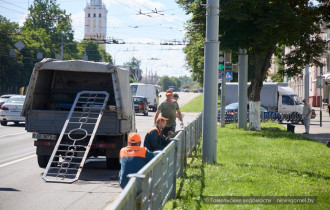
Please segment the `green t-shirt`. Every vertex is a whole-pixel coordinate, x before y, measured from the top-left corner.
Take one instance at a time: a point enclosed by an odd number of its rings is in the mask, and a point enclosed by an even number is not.
[[[176,125],[176,112],[179,108],[178,102],[174,101],[171,103],[164,101],[158,106],[158,110],[161,110],[162,116],[169,119],[169,121],[166,125],[166,127],[170,127],[174,125]]]

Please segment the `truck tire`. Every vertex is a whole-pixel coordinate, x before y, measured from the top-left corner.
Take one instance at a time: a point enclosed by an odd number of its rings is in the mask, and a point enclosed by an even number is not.
[[[37,160],[38,160],[38,164],[40,168],[46,168],[48,163],[51,156],[49,155],[38,155]],[[54,157],[54,161],[58,161],[59,159],[58,157]],[[58,164],[54,165],[56,164],[52,164],[52,167],[54,167]]]
[[[1,125],[4,126],[8,125],[7,124],[7,121],[1,121]]]
[[[120,166],[121,167],[119,162],[119,158],[106,158],[106,165],[107,169],[120,170]]]
[[[50,157],[49,155],[37,155],[38,164],[40,168],[46,168],[47,165],[49,161]]]

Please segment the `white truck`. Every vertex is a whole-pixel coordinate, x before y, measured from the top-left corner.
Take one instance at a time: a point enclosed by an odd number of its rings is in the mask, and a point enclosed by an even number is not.
[[[131,83],[130,85],[132,93],[132,96],[143,96],[147,98],[149,108],[153,110],[154,111],[156,111],[159,103],[159,90],[156,85],[151,84],[135,83]]]
[[[260,104],[267,108],[267,109],[271,111],[275,111],[281,113],[283,117],[283,120],[291,121],[293,123],[297,123],[302,122],[303,103],[297,95],[292,88],[288,87],[288,83],[264,83],[261,91],[260,100]],[[226,83],[226,105],[233,103],[238,102],[238,83]],[[315,111],[313,109],[312,118],[315,118]],[[251,84],[249,82],[248,86]]]
[[[119,153],[121,148],[127,145],[128,132],[135,130],[135,120],[131,93],[129,85],[129,71],[107,63],[101,63],[77,60],[65,61],[50,59],[45,59],[36,64],[32,73],[27,92],[25,102],[23,106],[22,115],[26,117],[25,129],[29,132],[33,132],[34,143],[38,160],[39,167],[46,167],[62,132],[74,105],[77,94],[84,91],[97,92],[105,92],[110,96],[101,105],[95,105],[94,108],[85,107],[81,107],[81,116],[76,123],[79,128],[73,130],[82,130],[88,132],[95,129],[91,126],[93,118],[88,118],[87,109],[92,112],[97,108],[103,106],[102,110],[103,114],[98,123],[98,127],[87,157],[105,156],[107,168],[117,169],[120,167],[119,162]],[[79,134],[73,134],[70,132],[64,135],[61,141],[70,143],[74,135],[79,136]],[[63,158],[67,152],[63,152],[55,155],[54,159]],[[86,104],[90,104],[95,100],[91,96]],[[78,149],[74,153],[69,151],[72,156],[81,151]],[[78,144],[82,144],[86,140],[81,140]],[[75,148],[81,145],[74,145]],[[64,149],[59,148],[59,151]]]

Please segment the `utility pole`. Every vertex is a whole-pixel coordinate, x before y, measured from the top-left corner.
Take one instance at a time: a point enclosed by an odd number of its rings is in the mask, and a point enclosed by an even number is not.
[[[62,39],[61,44],[61,60],[63,60],[63,33],[62,31],[61,36]]]
[[[239,98],[238,105],[238,128],[242,128],[246,129],[247,127],[247,92],[248,86],[247,88],[248,72],[248,56],[245,49],[239,49],[239,54],[238,56],[239,60],[238,81],[238,100]]]
[[[225,111],[226,101],[226,68],[224,68],[223,72],[222,70],[222,75],[221,92],[221,127],[225,127],[225,117],[226,109]],[[230,63],[231,61],[231,53],[229,52],[225,52],[224,57],[225,63]]]
[[[323,75],[322,77],[323,73],[323,67],[320,67],[320,87],[319,85],[320,89],[320,100],[319,98],[320,105],[319,103],[320,107],[320,127],[322,127],[322,96],[323,80]],[[329,111],[330,113],[330,110]]]
[[[206,35],[204,55],[204,93],[203,116],[202,122],[203,126],[203,130],[202,135],[203,140],[202,153],[202,157],[203,163],[208,163],[212,164],[216,163],[217,141],[217,118],[216,114],[217,110],[217,100],[218,96],[217,89],[218,68],[219,43],[218,39],[219,29],[219,0],[207,0],[206,9]]]
[[[308,100],[309,102],[309,67],[308,63],[305,67],[305,74],[304,89],[304,99]]]

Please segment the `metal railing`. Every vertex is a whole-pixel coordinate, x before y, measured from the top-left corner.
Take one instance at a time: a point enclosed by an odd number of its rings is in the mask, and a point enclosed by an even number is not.
[[[177,135],[172,140],[170,144],[156,155],[148,164],[135,174],[130,174],[129,177],[131,177],[128,183],[114,203],[105,208],[110,210],[127,209],[133,210],[136,209],[162,209],[168,199],[175,198],[176,190],[176,180],[183,175],[184,166],[187,164],[187,157],[191,156],[199,141],[202,131],[202,113],[200,113],[193,122],[189,123],[184,129],[179,131]]]

